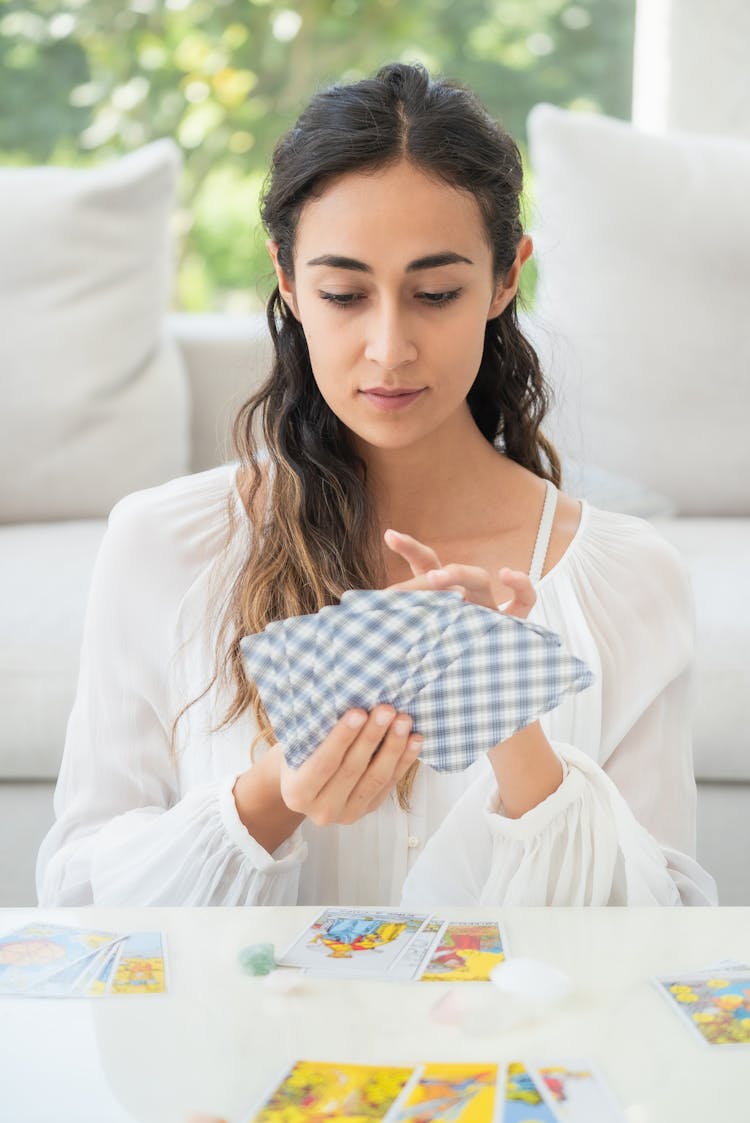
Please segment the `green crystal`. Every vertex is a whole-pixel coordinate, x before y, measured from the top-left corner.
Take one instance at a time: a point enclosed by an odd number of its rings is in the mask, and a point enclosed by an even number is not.
[[[239,953],[239,961],[245,973],[254,976],[264,976],[269,974],[275,969],[276,965],[273,943],[258,943],[243,948]]]

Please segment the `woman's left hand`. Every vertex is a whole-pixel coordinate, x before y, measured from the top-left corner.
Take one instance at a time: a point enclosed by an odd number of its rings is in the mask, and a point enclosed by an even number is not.
[[[481,567],[453,564],[442,567],[436,552],[409,535],[389,530],[383,535],[387,546],[406,560],[414,574],[411,579],[389,586],[389,590],[458,590],[463,594],[464,600],[523,619],[528,615],[536,600],[536,594],[528,575],[504,566],[498,574],[504,585],[513,591],[513,599],[503,609],[499,609],[493,597],[489,572]]]

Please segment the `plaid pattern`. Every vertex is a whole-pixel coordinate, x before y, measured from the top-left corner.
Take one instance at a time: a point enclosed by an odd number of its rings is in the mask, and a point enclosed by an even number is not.
[[[348,708],[361,707],[369,711],[379,703],[388,703],[413,717],[413,730],[425,736],[421,759],[439,771],[459,771],[468,767],[478,756],[559,704],[566,692],[579,692],[592,684],[594,675],[581,660],[565,652],[556,633],[535,624],[464,602],[459,591],[424,591],[352,590],[344,593],[339,605],[327,606],[314,614],[272,622],[263,632],[241,639],[242,660],[249,679],[254,681],[289,764],[296,768],[308,758]]]

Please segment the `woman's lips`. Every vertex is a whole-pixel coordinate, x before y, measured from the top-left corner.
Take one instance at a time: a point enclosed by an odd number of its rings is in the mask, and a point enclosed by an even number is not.
[[[403,409],[418,398],[424,390],[424,388],[416,391],[393,394],[384,394],[373,391],[360,391],[360,393],[378,409],[388,411]]]

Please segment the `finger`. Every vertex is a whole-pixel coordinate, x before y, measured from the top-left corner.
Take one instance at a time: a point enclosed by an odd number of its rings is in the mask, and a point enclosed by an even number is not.
[[[389,729],[396,716],[396,710],[391,705],[380,705],[372,710],[355,740],[341,760],[334,774],[318,793],[310,814],[317,822],[321,813],[331,821],[338,821],[353,790],[361,780],[376,753],[380,754]]]
[[[350,794],[347,805],[347,819],[357,819],[385,792],[391,789],[405,753],[412,760],[416,759],[420,746],[419,739],[410,737],[412,722],[408,714],[399,714],[388,730],[378,751]]]
[[[505,567],[499,571],[499,575],[504,584],[512,590],[513,594],[512,601],[501,610],[504,614],[520,616],[526,616],[536,603],[537,595],[529,576],[522,571],[515,571]]]
[[[368,713],[357,708],[346,711],[326,737],[308,758],[296,769],[282,763],[282,797],[290,810],[305,813],[339,769],[346,754],[368,721]]]
[[[412,734],[409,739],[389,785],[377,796],[367,808],[368,813],[378,808],[391,793],[398,783],[419,758],[423,746],[424,738],[419,734]]]
[[[429,570],[440,567],[440,561],[435,551],[411,536],[390,529],[385,532],[384,537],[387,546],[406,560],[415,576],[423,574]]]
[[[429,579],[429,575],[425,574],[388,586],[388,591],[434,591],[438,586]],[[462,586],[455,586],[445,585],[444,588],[464,591]]]
[[[490,579],[488,572],[482,568],[457,564],[452,564],[429,572],[425,575],[432,588],[437,589],[460,587],[465,591],[465,598],[473,603],[495,610],[497,606],[494,601]]]

